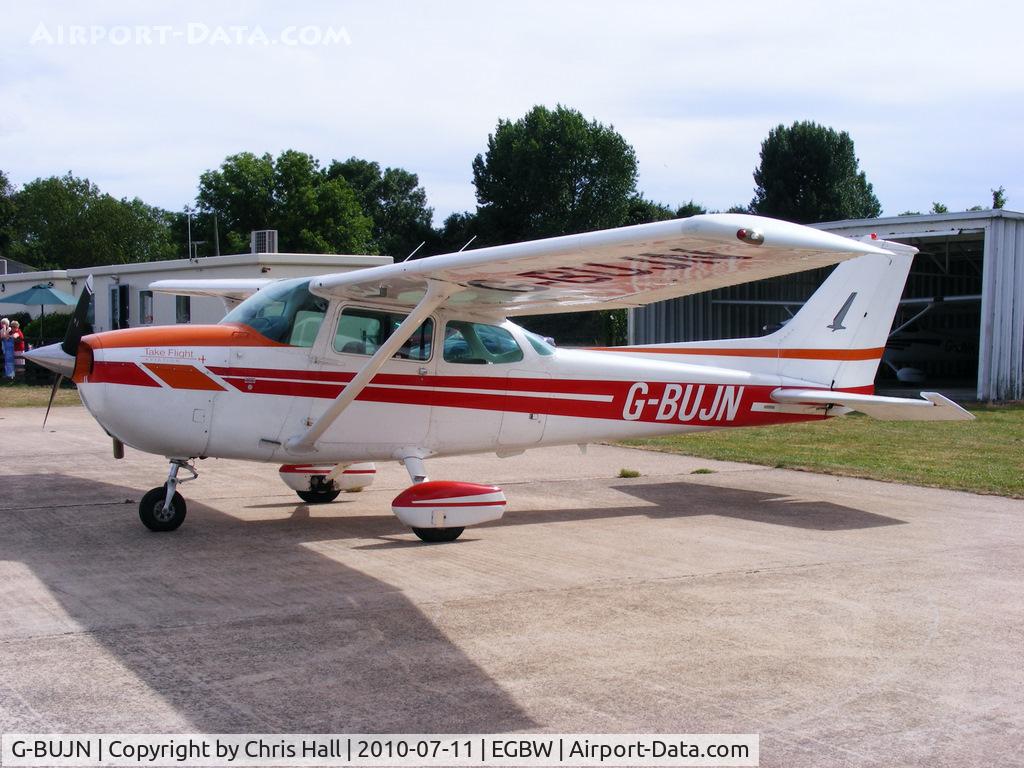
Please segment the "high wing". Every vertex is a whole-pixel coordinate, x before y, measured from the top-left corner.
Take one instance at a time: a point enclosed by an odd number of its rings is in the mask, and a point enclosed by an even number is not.
[[[454,290],[442,304],[481,313],[511,316],[639,306],[713,289],[825,266],[868,253],[887,253],[875,246],[796,224],[745,214],[714,214],[479,249],[314,278],[309,289],[320,296],[365,300],[406,309],[416,306],[424,295],[428,282],[448,284]]]
[[[273,279],[257,278],[222,278],[220,279],[171,279],[155,281],[148,286],[154,292],[176,295],[212,297],[221,298],[228,310],[274,281]]]

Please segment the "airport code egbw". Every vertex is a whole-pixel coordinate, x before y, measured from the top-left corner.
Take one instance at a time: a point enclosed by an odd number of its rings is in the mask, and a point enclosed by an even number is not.
[[[757,766],[759,762],[759,734],[213,734],[179,734],[3,734],[0,762],[3,766],[88,768],[94,766],[349,766],[701,766]]]

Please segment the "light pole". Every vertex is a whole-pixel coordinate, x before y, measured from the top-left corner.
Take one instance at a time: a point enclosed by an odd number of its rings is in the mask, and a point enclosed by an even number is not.
[[[191,220],[192,211],[188,205],[187,205],[183,208],[187,218],[187,258],[192,259]]]

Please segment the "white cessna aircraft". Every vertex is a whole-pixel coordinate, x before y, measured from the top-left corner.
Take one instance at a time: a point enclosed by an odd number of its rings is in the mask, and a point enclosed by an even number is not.
[[[288,280],[177,280],[154,282],[151,289],[176,294],[221,296],[232,309],[219,325],[144,327],[81,336],[90,290],[84,293],[65,341],[27,354],[34,362],[74,378],[87,409],[113,438],[116,457],[126,445],[170,459],[167,482],[144,495],[139,509],[142,522],[153,531],[175,530],[185,519],[186,504],[177,490],[179,469],[196,476],[194,458],[220,457],[279,463],[282,479],[308,503],[332,501],[340,492],[372,482],[375,460],[403,461],[414,484],[393,501],[394,513],[424,541],[454,541],[466,526],[500,518],[506,504],[501,488],[464,482],[428,481],[424,459],[488,451],[507,456],[540,446],[817,420],[855,410],[883,419],[970,419],[970,414],[936,392],[915,400],[873,396],[873,381],[915,249],[879,240],[859,241],[755,215],[709,215],[455,253],[339,274]],[[596,349],[558,349],[506,319],[513,316],[635,306],[841,262],[789,324],[761,338]]]

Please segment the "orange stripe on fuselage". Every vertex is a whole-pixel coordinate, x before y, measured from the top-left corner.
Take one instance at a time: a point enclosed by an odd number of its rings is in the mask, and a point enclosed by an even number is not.
[[[598,347],[588,349],[595,351],[646,354],[739,357],[762,358],[817,360],[848,361],[875,360],[881,357],[885,347],[860,349],[781,349],[759,348],[677,348],[625,347]]]
[[[221,347],[237,346],[246,347],[288,347],[288,345],[273,341],[242,324],[219,324],[215,325],[178,325],[132,328],[103,332],[87,336],[83,340],[94,349],[137,348],[174,346]]]
[[[144,366],[169,386],[176,389],[181,389],[215,391],[226,391],[223,387],[193,365],[145,363]]]

